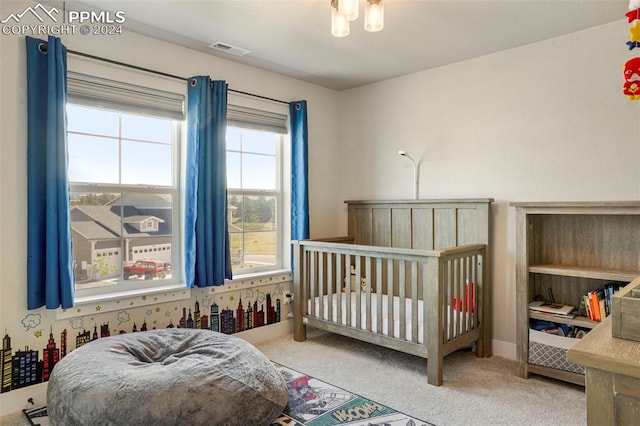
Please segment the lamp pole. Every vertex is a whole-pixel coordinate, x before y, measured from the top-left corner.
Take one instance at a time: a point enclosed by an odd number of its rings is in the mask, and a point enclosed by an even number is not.
[[[418,200],[419,196],[419,182],[418,165],[408,152],[399,149],[398,153],[399,155],[407,158],[412,162],[414,170],[414,199]]]

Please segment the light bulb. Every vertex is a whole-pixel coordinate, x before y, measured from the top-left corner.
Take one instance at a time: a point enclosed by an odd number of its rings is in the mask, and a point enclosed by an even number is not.
[[[338,12],[344,16],[350,21],[352,21],[358,18],[358,0],[338,0]]]
[[[350,35],[350,28],[349,21],[344,14],[339,13],[338,8],[339,0],[332,0],[331,5],[331,34],[336,37],[344,37]]]
[[[376,32],[382,30],[384,25],[384,9],[383,0],[366,0],[365,13],[365,22],[364,27],[366,31],[372,32]]]

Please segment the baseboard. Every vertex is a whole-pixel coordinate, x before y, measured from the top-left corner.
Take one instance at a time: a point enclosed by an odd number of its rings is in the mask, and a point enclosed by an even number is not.
[[[494,339],[492,342],[492,350],[493,348],[492,355],[499,356],[508,359],[512,360],[516,360],[516,344],[508,342],[496,340]]]
[[[273,324],[244,331],[232,334],[243,339],[254,345],[258,345],[265,342],[293,333],[293,319],[285,319],[280,322]]]

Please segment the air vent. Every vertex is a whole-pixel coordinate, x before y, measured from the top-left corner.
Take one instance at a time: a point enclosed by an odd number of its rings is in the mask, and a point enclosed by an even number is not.
[[[249,50],[234,46],[227,43],[221,42],[216,42],[209,45],[208,47],[212,49],[231,54],[237,56],[243,56],[251,52]]]

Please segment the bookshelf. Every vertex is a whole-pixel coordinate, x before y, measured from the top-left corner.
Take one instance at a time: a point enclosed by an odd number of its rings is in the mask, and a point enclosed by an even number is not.
[[[583,294],[612,282],[630,282],[640,275],[640,201],[604,202],[524,202],[510,203],[516,209],[516,314],[517,376],[528,378],[530,373],[542,375],[582,385],[585,383],[584,374],[530,362],[530,318],[592,329],[601,323],[582,316],[570,319],[560,318],[541,312],[529,313],[529,304],[537,294],[547,299],[550,289],[556,303],[578,307]]]

